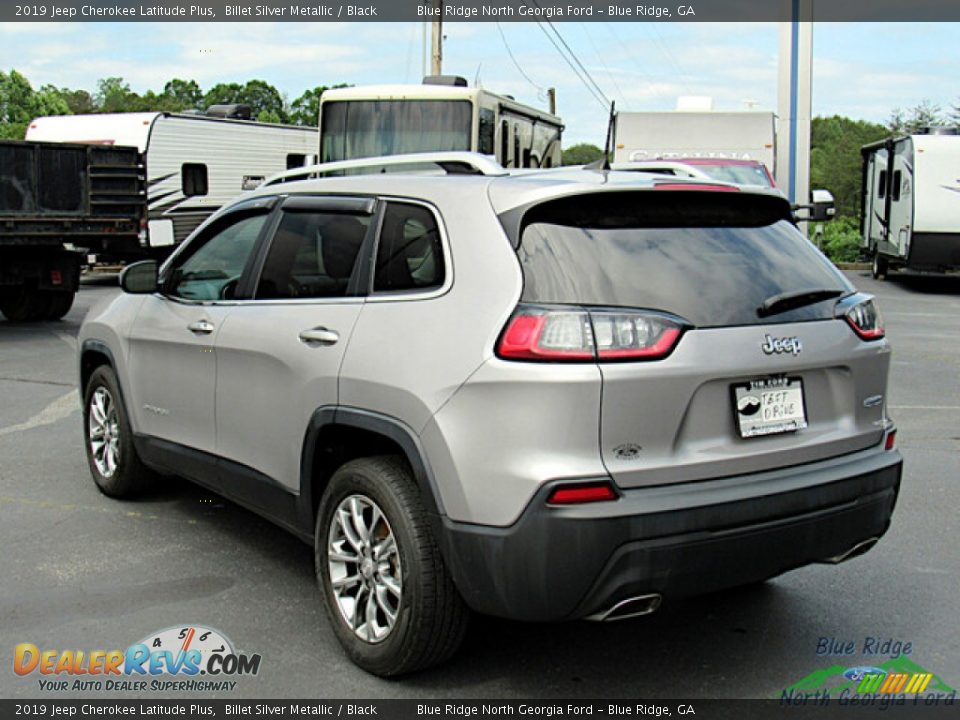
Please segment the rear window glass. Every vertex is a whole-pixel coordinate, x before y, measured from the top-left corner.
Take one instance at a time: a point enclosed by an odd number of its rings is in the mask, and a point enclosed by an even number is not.
[[[537,212],[535,220],[524,227],[518,252],[525,279],[523,302],[655,309],[679,315],[698,327],[710,327],[791,322],[831,318],[834,299],[761,318],[756,310],[771,296],[813,289],[851,291],[852,286],[789,221],[781,220],[754,227],[730,225],[734,217],[726,217],[723,224],[691,226],[690,218],[697,217],[693,208],[680,228],[663,225],[670,213],[657,218],[657,227],[643,227],[643,212],[585,219],[577,222],[550,222],[549,213]]]

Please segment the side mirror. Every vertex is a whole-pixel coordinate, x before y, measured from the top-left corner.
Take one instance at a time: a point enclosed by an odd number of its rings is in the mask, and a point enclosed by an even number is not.
[[[145,260],[130,265],[124,268],[120,276],[120,285],[124,292],[131,294],[150,294],[156,292],[158,288],[158,265],[156,260]]]
[[[835,215],[835,203],[834,198],[831,192],[825,189],[815,189],[811,191],[810,221],[817,222],[825,222],[833,220]]]

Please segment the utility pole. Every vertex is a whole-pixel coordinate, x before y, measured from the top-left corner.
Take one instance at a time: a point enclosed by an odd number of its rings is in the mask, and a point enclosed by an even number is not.
[[[788,3],[790,22],[780,22],[779,81],[777,159],[776,178],[778,186],[785,191],[791,202],[803,205],[809,203],[810,136],[812,81],[812,0],[784,0]]]
[[[436,20],[432,22],[432,41],[431,64],[431,75],[442,75],[442,20]],[[439,1],[434,5],[438,8],[441,6]]]
[[[549,111],[551,115],[556,115],[556,90],[553,86],[547,89],[547,93],[549,106]]]

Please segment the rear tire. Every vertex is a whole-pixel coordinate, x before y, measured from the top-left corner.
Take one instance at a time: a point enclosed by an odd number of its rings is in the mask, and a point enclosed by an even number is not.
[[[883,280],[886,278],[888,271],[888,262],[886,258],[881,257],[878,250],[874,249],[872,261],[871,276],[877,280]]]
[[[84,392],[83,418],[84,441],[90,472],[97,487],[106,495],[116,498],[129,498],[142,493],[151,487],[156,475],[142,463],[134,448],[132,432],[114,371],[108,365],[102,365],[93,372]]]
[[[11,322],[17,323],[38,321],[46,318],[50,304],[49,296],[34,287],[22,287],[0,300],[0,312]]]
[[[54,321],[62,319],[70,310],[75,300],[75,292],[50,292],[49,306],[46,315],[46,319]]]
[[[382,456],[349,461],[335,472],[323,495],[318,513],[315,537],[316,570],[325,607],[338,640],[351,660],[365,671],[384,677],[400,675],[439,664],[454,654],[466,633],[469,613],[446,570],[417,487],[405,462],[400,457]]]

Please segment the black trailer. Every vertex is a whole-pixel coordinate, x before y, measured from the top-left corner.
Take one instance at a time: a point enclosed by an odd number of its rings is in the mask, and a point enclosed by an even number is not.
[[[53,143],[0,140],[0,311],[8,320],[16,322],[61,318],[70,308],[79,284],[80,269],[88,253],[125,255],[137,253],[146,220],[146,201],[144,165],[137,148],[106,145]]]

